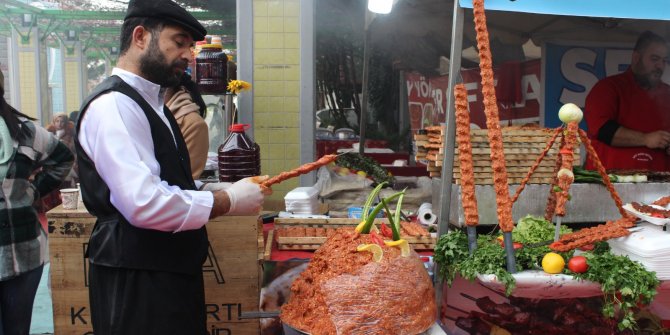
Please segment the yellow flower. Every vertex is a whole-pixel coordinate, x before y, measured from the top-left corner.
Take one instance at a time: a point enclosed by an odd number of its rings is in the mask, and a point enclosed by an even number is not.
[[[251,88],[251,84],[247,82],[240,80],[233,80],[231,81],[230,81],[227,87],[227,88],[231,93],[236,94],[237,94],[242,91],[250,90]]]

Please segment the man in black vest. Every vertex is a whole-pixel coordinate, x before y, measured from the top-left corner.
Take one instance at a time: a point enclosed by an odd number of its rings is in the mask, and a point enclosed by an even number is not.
[[[202,40],[206,33],[204,27],[188,12],[170,0],[130,0],[122,28],[120,55],[112,76],[99,85],[83,103],[77,126],[76,146],[83,199],[87,209],[98,218],[88,244],[89,270],[89,295],[93,328],[96,335],[170,334],[181,335],[207,335],[202,268],[209,247],[205,225],[210,218],[222,215],[256,215],[270,190],[258,185],[268,176],[244,179],[221,190],[202,191],[191,176],[189,157],[182,135],[172,115],[164,105],[163,88],[176,85],[191,59],[191,47],[195,40]]]

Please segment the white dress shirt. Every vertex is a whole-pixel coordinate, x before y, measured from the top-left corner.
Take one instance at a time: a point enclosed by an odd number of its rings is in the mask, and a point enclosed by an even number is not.
[[[118,92],[111,92],[102,95],[92,101],[82,119],[78,138],[83,149],[95,164],[96,170],[110,190],[110,202],[133,225],[140,228],[171,232],[197,229],[206,224],[213,206],[213,193],[206,191],[183,190],[160,179],[160,167],[155,157],[149,122],[140,106],[127,96]],[[111,73],[118,76],[140,93],[165,124],[172,131],[163,111],[164,102],[161,87],[130,72],[115,67]]]

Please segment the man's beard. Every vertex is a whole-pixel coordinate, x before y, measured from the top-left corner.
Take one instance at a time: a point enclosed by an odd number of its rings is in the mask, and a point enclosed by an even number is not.
[[[148,80],[163,87],[171,87],[179,84],[181,75],[175,72],[175,68],[178,67],[185,68],[186,66],[183,61],[177,60],[170,64],[167,64],[167,61],[164,55],[160,50],[158,45],[157,38],[152,38],[147,53],[140,58],[140,70],[147,80]]]
[[[664,71],[654,70],[650,71],[646,71],[643,65],[639,64],[634,67],[634,73],[636,81],[641,87],[646,88],[653,88],[657,86],[661,81],[661,77]]]

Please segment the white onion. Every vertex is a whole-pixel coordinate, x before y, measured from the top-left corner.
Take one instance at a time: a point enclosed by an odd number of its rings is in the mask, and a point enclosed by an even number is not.
[[[558,116],[561,121],[567,124],[574,121],[579,122],[583,119],[583,113],[581,109],[576,105],[572,103],[566,103],[559,109]]]
[[[559,178],[565,175],[569,177],[572,180],[574,180],[574,176],[573,171],[569,170],[571,169],[562,168],[558,171],[557,176]]]

